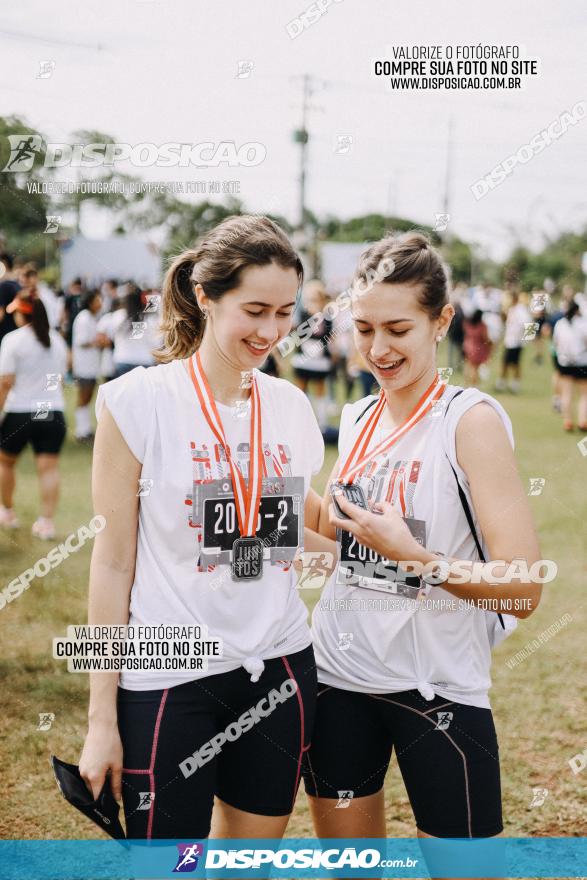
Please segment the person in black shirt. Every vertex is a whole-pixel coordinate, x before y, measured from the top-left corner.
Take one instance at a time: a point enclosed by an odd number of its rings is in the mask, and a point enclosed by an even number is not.
[[[14,271],[14,264],[13,257],[7,253],[2,253],[0,256],[0,264],[5,269],[0,271],[0,342],[7,333],[17,328],[12,314],[7,314],[6,308],[12,301],[20,289],[20,285],[16,279]]]
[[[74,321],[80,310],[80,299],[82,292],[83,286],[81,278],[74,278],[70,283],[64,293],[64,315],[62,327],[62,332],[70,350],[72,346],[72,330]]]

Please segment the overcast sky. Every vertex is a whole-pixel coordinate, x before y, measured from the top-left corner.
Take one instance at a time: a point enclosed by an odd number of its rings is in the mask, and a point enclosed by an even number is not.
[[[310,103],[307,205],[320,216],[332,213],[344,218],[372,211],[408,216],[418,223],[432,223],[443,204],[449,117],[455,119],[450,209],[453,232],[480,242],[495,256],[502,256],[519,239],[536,245],[543,236],[587,224],[585,177],[587,117],[478,202],[469,187],[567,109],[586,98],[587,18],[584,0],[537,1],[518,5],[509,0],[403,0],[343,0],[333,3],[319,21],[291,40],[285,26],[311,4],[301,0],[229,2],[225,0],[104,0],[94,5],[54,1],[23,0],[3,8],[0,61],[0,115],[19,114],[54,141],[65,141],[75,128],[99,129],[124,142],[261,142],[268,149],[265,162],[254,168],[182,169],[143,168],[138,171],[146,180],[241,180],[241,197],[249,210],[281,212],[294,222],[297,215],[299,150],[291,136],[301,117],[302,73],[313,76],[314,92]],[[539,59],[542,72],[519,91],[480,92],[418,91],[391,92],[372,74],[373,60],[390,56],[391,45],[519,44],[529,58]],[[342,156],[333,151],[338,135],[353,137],[352,150]],[[41,60],[55,61],[52,77],[37,79]],[[237,78],[238,61],[253,62],[249,77]],[[105,230],[93,219],[84,231],[97,237]]]

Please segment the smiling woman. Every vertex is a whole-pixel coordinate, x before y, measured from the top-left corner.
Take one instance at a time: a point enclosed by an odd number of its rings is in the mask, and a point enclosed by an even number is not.
[[[305,605],[298,594],[293,563],[304,543],[305,527],[318,528],[318,510],[311,497],[306,505],[311,476],[323,465],[324,444],[309,402],[297,387],[258,370],[280,338],[289,333],[303,267],[284,232],[267,217],[231,217],[172,262],[163,285],[163,342],[157,367],[135,369],[100,387],[93,478],[95,510],[106,517],[107,525],[94,547],[90,577],[89,624],[193,625],[222,642],[223,656],[208,659],[207,669],[123,668],[123,673],[91,675],[89,727],[79,771],[96,796],[110,771],[113,790],[124,802],[128,838],[203,838],[210,832],[215,797],[213,836],[278,838],[285,830],[299,784],[303,753],[309,745],[316,695],[316,671]],[[220,736],[274,689],[293,680],[294,695],[216,754],[189,777],[179,773],[181,762]],[[152,794],[148,810],[138,806],[146,790]],[[257,785],[260,768],[264,770],[264,786]]]
[[[378,241],[364,254],[355,279],[360,282],[385,259],[392,259],[393,271],[352,298],[356,346],[380,385],[381,393],[346,405],[341,416],[338,458],[322,501],[319,529],[324,536],[337,539],[340,560],[312,617],[320,687],[313,741],[305,762],[305,780],[318,837],[386,837],[382,784],[394,749],[421,837],[491,837],[502,832],[499,753],[489,700],[491,647],[502,635],[494,629],[507,619],[510,631],[517,621],[485,610],[509,611],[521,618],[529,616],[540,600],[541,586],[527,576],[509,578],[505,573],[512,560],[524,559],[531,568],[541,554],[514,457],[511,423],[500,403],[475,389],[459,389],[440,380],[436,360],[438,344],[447,333],[455,310],[447,300],[447,276],[439,255],[422,234],[411,233]],[[455,570],[469,572],[478,560],[492,560],[488,575],[464,583]],[[337,802],[343,792],[350,792],[354,808],[339,811]],[[348,501],[351,486],[362,505]],[[343,718],[345,737],[335,736]],[[331,487],[336,495],[336,507],[331,504]]]

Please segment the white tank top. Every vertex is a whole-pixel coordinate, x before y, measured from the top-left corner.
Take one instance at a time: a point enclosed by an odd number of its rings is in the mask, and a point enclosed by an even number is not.
[[[417,688],[425,699],[432,699],[435,694],[450,700],[488,709],[489,704],[491,650],[488,632],[488,612],[470,606],[459,608],[459,600],[440,587],[433,587],[422,604],[367,588],[338,582],[340,563],[329,581],[313,612],[312,629],[320,682],[347,690],[374,693],[398,692]],[[459,498],[453,466],[467,497],[485,557],[489,559],[472,504],[467,477],[457,462],[455,446],[456,425],[464,412],[484,400],[498,410],[513,446],[510,418],[499,402],[474,388],[465,390],[446,407],[459,388],[447,385],[440,403],[376,462],[367,465],[355,481],[361,485],[369,501],[389,500],[403,515],[425,521],[427,550],[471,561],[480,558]],[[354,424],[373,397],[367,397],[343,408],[339,441],[339,454],[347,455],[367,416]],[[384,438],[385,431],[378,427],[371,442],[373,446]]]
[[[131,593],[129,625],[179,624],[208,627],[208,637],[223,640],[223,657],[208,659],[208,671],[122,671],[120,685],[129,690],[161,689],[243,666],[250,672],[263,668],[262,660],[301,651],[311,643],[307,610],[296,588],[297,579],[291,561],[297,537],[288,534],[297,522],[303,540],[303,506],[312,475],[322,467],[325,446],[308,398],[291,383],[254,371],[261,397],[264,467],[263,500],[268,496],[269,523],[287,525],[289,552],[267,545],[261,579],[234,581],[231,576],[228,550],[235,525],[235,511],[226,505],[227,496],[233,498],[229,466],[201,410],[194,388],[181,360],[162,365],[138,368],[99,387],[96,405],[97,418],[105,402],[132,453],[142,464],[142,495],[140,499],[135,575]],[[233,409],[216,402],[233,457],[247,480],[250,406],[237,418]],[[208,537],[206,551],[202,553],[205,520]],[[280,507],[287,496],[289,507]]]

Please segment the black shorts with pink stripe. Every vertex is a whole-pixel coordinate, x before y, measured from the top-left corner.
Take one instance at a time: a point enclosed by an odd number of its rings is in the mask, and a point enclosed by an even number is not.
[[[244,667],[162,690],[134,691],[118,688],[118,722],[123,748],[123,782],[122,789],[127,835],[131,839],[203,839],[209,835],[214,795],[235,808],[258,815],[285,816],[292,811],[300,780],[303,755],[309,746],[314,719],[317,683],[313,648],[309,647],[299,652],[265,661],[265,668],[259,680],[253,683]]]
[[[352,810],[352,800],[376,793],[382,788],[394,749],[418,829],[429,835],[442,838],[473,838],[495,836],[503,830],[501,806],[499,751],[491,710],[464,705],[436,696],[431,701],[425,700],[417,690],[379,695],[347,691],[319,683],[316,716],[311,747],[304,756],[304,780],[307,794],[324,798],[348,799]]]

